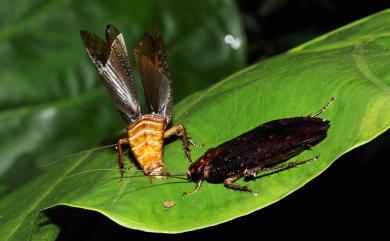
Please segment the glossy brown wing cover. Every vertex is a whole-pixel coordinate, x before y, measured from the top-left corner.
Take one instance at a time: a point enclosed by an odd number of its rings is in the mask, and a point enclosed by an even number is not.
[[[239,173],[251,168],[272,166],[285,161],[320,142],[326,137],[329,126],[329,121],[318,118],[308,117],[296,117],[271,121],[259,126],[254,129],[220,145],[207,151],[198,161],[192,164],[190,168],[194,179],[205,177],[209,182],[222,182],[235,173]]]

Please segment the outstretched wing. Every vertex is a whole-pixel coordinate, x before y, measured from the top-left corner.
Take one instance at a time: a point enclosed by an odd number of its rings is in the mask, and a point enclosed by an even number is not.
[[[167,125],[171,120],[173,97],[170,85],[170,75],[166,58],[165,49],[161,32],[156,29],[144,34],[144,35],[136,49],[134,51],[135,57],[140,74],[144,90],[146,102],[150,111],[154,114],[157,114],[165,116],[167,120]]]
[[[99,74],[102,78],[115,106],[121,113],[123,118],[129,123],[135,121],[141,114],[140,107],[137,96],[135,83],[130,64],[126,47],[123,36],[114,26],[108,25],[106,31],[106,41],[105,41],[94,34],[86,31],[80,31],[81,38],[88,53]]]

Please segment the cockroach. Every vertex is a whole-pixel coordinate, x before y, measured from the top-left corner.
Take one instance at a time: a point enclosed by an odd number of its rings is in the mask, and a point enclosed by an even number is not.
[[[162,178],[167,177],[162,158],[164,139],[176,135],[182,138],[185,154],[191,162],[189,144],[194,144],[188,137],[184,125],[177,125],[167,129],[171,121],[173,96],[170,84],[170,73],[168,67],[163,39],[160,31],[155,29],[145,34],[134,51],[135,59],[139,70],[149,114],[142,114],[137,95],[134,76],[132,72],[127,50],[123,35],[119,30],[112,25],[108,25],[105,32],[106,41],[94,34],[83,30],[80,31],[81,38],[89,56],[95,66],[98,73],[102,79],[115,106],[127,124],[127,137],[119,139],[117,143],[118,159],[121,179],[124,173],[124,161],[122,145],[129,145],[136,162],[148,176]]]
[[[187,174],[189,180],[196,183],[196,187],[193,191],[184,193],[186,195],[193,194],[199,190],[203,181],[207,181],[211,183],[223,183],[227,188],[257,194],[247,186],[233,183],[241,177],[253,177],[260,173],[272,173],[291,168],[306,163],[319,157],[318,155],[308,160],[283,163],[291,158],[321,142],[327,135],[327,131],[330,126],[330,121],[316,117],[320,114],[335,100],[335,96],[327,102],[325,106],[318,111],[305,117],[296,117],[280,119],[267,122],[241,135],[214,148],[208,150],[195,162],[190,165]]]

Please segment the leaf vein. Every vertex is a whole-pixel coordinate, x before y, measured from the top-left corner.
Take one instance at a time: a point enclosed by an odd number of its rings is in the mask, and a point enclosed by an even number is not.
[[[364,57],[364,49],[366,42],[364,42],[364,43],[356,45],[352,55],[358,68],[360,71],[366,78],[368,80],[374,85],[381,89],[382,90],[388,95],[390,95],[390,91],[389,87],[380,80],[375,75],[370,69]]]

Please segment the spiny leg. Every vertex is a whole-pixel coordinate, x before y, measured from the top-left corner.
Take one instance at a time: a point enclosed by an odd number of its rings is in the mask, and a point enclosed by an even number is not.
[[[181,136],[183,143],[185,153],[189,161],[192,162],[192,160],[190,154],[189,144],[191,144],[195,146],[202,146],[197,144],[196,144],[188,137],[184,126],[182,125],[176,125],[178,126],[174,126],[164,132],[164,139],[168,138],[174,135],[179,136]]]
[[[224,180],[224,183],[226,187],[231,189],[236,190],[248,192],[252,193],[253,195],[257,195],[257,192],[252,191],[248,186],[235,184],[232,182],[234,182],[238,179],[244,176],[244,173],[241,173],[237,174]]]
[[[309,117],[315,117],[319,115],[325,111],[329,106],[336,98],[334,95],[320,110],[314,113],[309,115]]]
[[[190,144],[196,147],[203,147],[204,145],[205,144],[200,144],[193,142],[193,140],[189,137],[187,137],[187,139],[189,143]]]
[[[124,158],[122,149],[122,145],[129,144],[129,142],[127,138],[122,138],[117,141],[118,158],[118,162],[120,171],[121,179],[122,181],[125,168],[124,170]]]
[[[254,176],[261,173],[270,174],[277,172],[295,167],[299,165],[305,164],[319,158],[319,155],[317,155],[307,160],[299,161],[300,160],[297,161],[286,163],[279,164],[271,167],[261,168],[262,167],[257,167],[244,171],[244,175],[245,177]]]
[[[201,180],[197,182],[196,185],[195,189],[189,192],[185,192],[184,191],[183,196],[191,195],[195,193],[201,188],[202,180]]]

